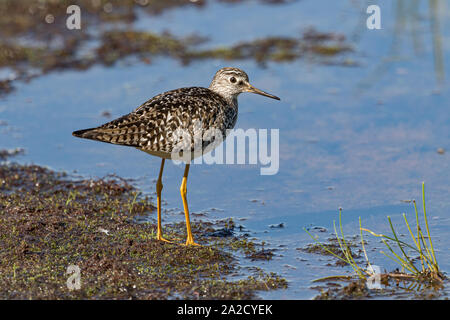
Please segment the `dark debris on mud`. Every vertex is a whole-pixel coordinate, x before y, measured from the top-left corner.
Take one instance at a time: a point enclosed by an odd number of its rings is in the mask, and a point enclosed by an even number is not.
[[[312,288],[321,292],[313,300],[336,300],[375,299],[373,298],[384,299],[438,299],[446,298],[443,290],[443,282],[437,282],[431,283],[427,280],[423,281],[409,277],[402,277],[404,274],[397,272],[380,275],[380,288],[369,288],[366,280],[360,279],[345,281],[328,281],[325,285]]]
[[[287,287],[286,280],[275,274],[259,270],[246,278],[234,281],[230,277],[241,274],[233,253],[241,252],[248,253],[257,251],[257,245],[250,241],[234,237],[215,239],[204,235],[218,227],[210,222],[194,222],[193,231],[205,245],[200,247],[187,247],[177,244],[163,243],[155,240],[156,226],[151,223],[137,223],[135,218],[146,215],[154,210],[153,205],[124,179],[109,177],[102,179],[85,179],[75,181],[65,174],[34,165],[2,164],[0,168],[0,275],[0,299],[172,299],[176,298],[197,299],[243,299],[256,298],[258,290],[269,290]],[[67,269],[70,265],[79,266],[81,274],[81,289],[70,291],[66,283],[68,278]],[[164,231],[167,238],[181,240],[186,236],[184,222],[165,225]]]
[[[297,250],[308,253],[310,253],[334,257],[329,251],[333,252],[336,255],[344,259],[345,259],[344,253],[343,253],[339,244],[336,238],[329,238],[327,244],[326,242],[323,246],[330,251],[325,250],[322,246],[316,243],[309,244],[302,248],[297,248]],[[356,259],[361,258],[361,253],[363,252],[359,249],[357,244],[350,239],[347,239],[346,242],[348,246],[351,251],[351,256]],[[347,263],[339,259],[335,258],[335,266],[347,266]]]
[[[4,161],[9,159],[10,158],[21,155],[25,154],[25,149],[21,148],[16,148],[12,149],[0,149],[0,161]]]

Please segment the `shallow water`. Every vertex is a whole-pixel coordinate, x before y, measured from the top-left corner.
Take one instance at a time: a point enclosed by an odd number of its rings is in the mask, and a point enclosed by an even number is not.
[[[353,67],[315,63],[308,58],[282,63],[269,62],[265,68],[252,61],[235,61],[205,60],[184,66],[169,58],[158,58],[150,64],[120,62],[113,67],[94,67],[84,72],[70,71],[49,74],[27,83],[17,83],[16,91],[0,99],[0,119],[8,123],[0,128],[0,148],[25,148],[27,154],[17,159],[84,175],[102,176],[111,173],[134,178],[144,191],[153,192],[160,161],[134,149],[81,140],[70,136],[73,130],[96,126],[111,119],[100,116],[107,109],[114,118],[127,113],[157,93],[178,87],[196,85],[207,86],[215,71],[222,66],[235,66],[245,70],[255,86],[281,97],[281,102],[246,93],[239,97],[240,113],[236,128],[280,129],[280,170],[275,176],[261,176],[259,165],[192,165],[188,185],[189,206],[193,212],[206,212],[208,218],[233,218],[252,232],[255,237],[278,249],[273,261],[260,263],[265,269],[280,272],[290,281],[290,289],[260,294],[263,298],[290,299],[311,298],[318,292],[310,289],[312,279],[350,271],[346,269],[325,267],[328,259],[296,251],[312,241],[302,227],[323,226],[330,232],[339,207],[343,207],[345,227],[349,234],[358,234],[358,216],[374,231],[385,231],[387,214],[401,224],[401,212],[413,213],[411,205],[402,204],[401,200],[421,197],[421,181],[426,181],[428,213],[433,217],[430,223],[441,268],[445,271],[450,268],[450,256],[444,250],[450,245],[448,212],[450,208],[450,143],[449,88],[448,84],[450,48],[449,12],[446,1],[437,1],[441,7],[437,16],[440,22],[439,35],[433,30],[427,1],[420,1],[419,15],[415,17],[406,1],[379,2],[382,12],[382,30],[366,29],[364,1],[320,1],[304,0],[275,5],[252,1],[235,4],[209,2],[203,7],[180,7],[156,16],[141,15],[134,27],[141,30],[168,31],[177,36],[199,34],[211,39],[202,46],[230,45],[267,36],[295,36],[312,26],[319,31],[340,33],[346,36],[354,51],[344,56],[358,64]],[[170,219],[182,220],[179,188],[184,168],[170,164],[165,168],[163,197]],[[378,263],[388,270],[396,268],[391,262],[377,255]],[[441,39],[442,49],[432,45],[435,37]],[[269,228],[270,224],[285,223],[285,228]],[[443,54],[444,64],[438,64],[439,51]],[[448,151],[443,154],[437,153],[439,147]]]

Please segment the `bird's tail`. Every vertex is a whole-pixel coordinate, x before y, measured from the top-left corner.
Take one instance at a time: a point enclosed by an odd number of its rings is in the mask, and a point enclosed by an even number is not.
[[[94,130],[98,128],[89,128],[87,129],[79,130],[72,132],[72,135],[76,137],[83,138],[92,139],[95,132],[96,131]]]
[[[98,128],[92,128],[75,131],[71,134],[76,137],[109,143],[130,146],[138,147],[139,145],[136,140],[131,139],[136,136],[132,135],[123,133],[124,129],[118,128],[114,129],[102,128],[96,127]]]

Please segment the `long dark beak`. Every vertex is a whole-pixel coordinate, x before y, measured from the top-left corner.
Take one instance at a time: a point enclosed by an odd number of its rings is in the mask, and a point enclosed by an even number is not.
[[[263,91],[254,87],[250,84],[247,84],[247,92],[255,93],[260,95],[268,97],[273,99],[280,100],[280,98],[276,96]]]

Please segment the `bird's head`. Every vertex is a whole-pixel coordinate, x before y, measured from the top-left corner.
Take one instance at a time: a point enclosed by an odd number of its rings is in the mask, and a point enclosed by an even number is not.
[[[209,89],[227,98],[235,99],[239,94],[245,92],[249,92],[259,94],[273,99],[280,100],[277,96],[272,95],[254,87],[249,83],[249,79],[247,74],[241,69],[235,68],[226,67],[221,69],[217,71],[209,87]]]

